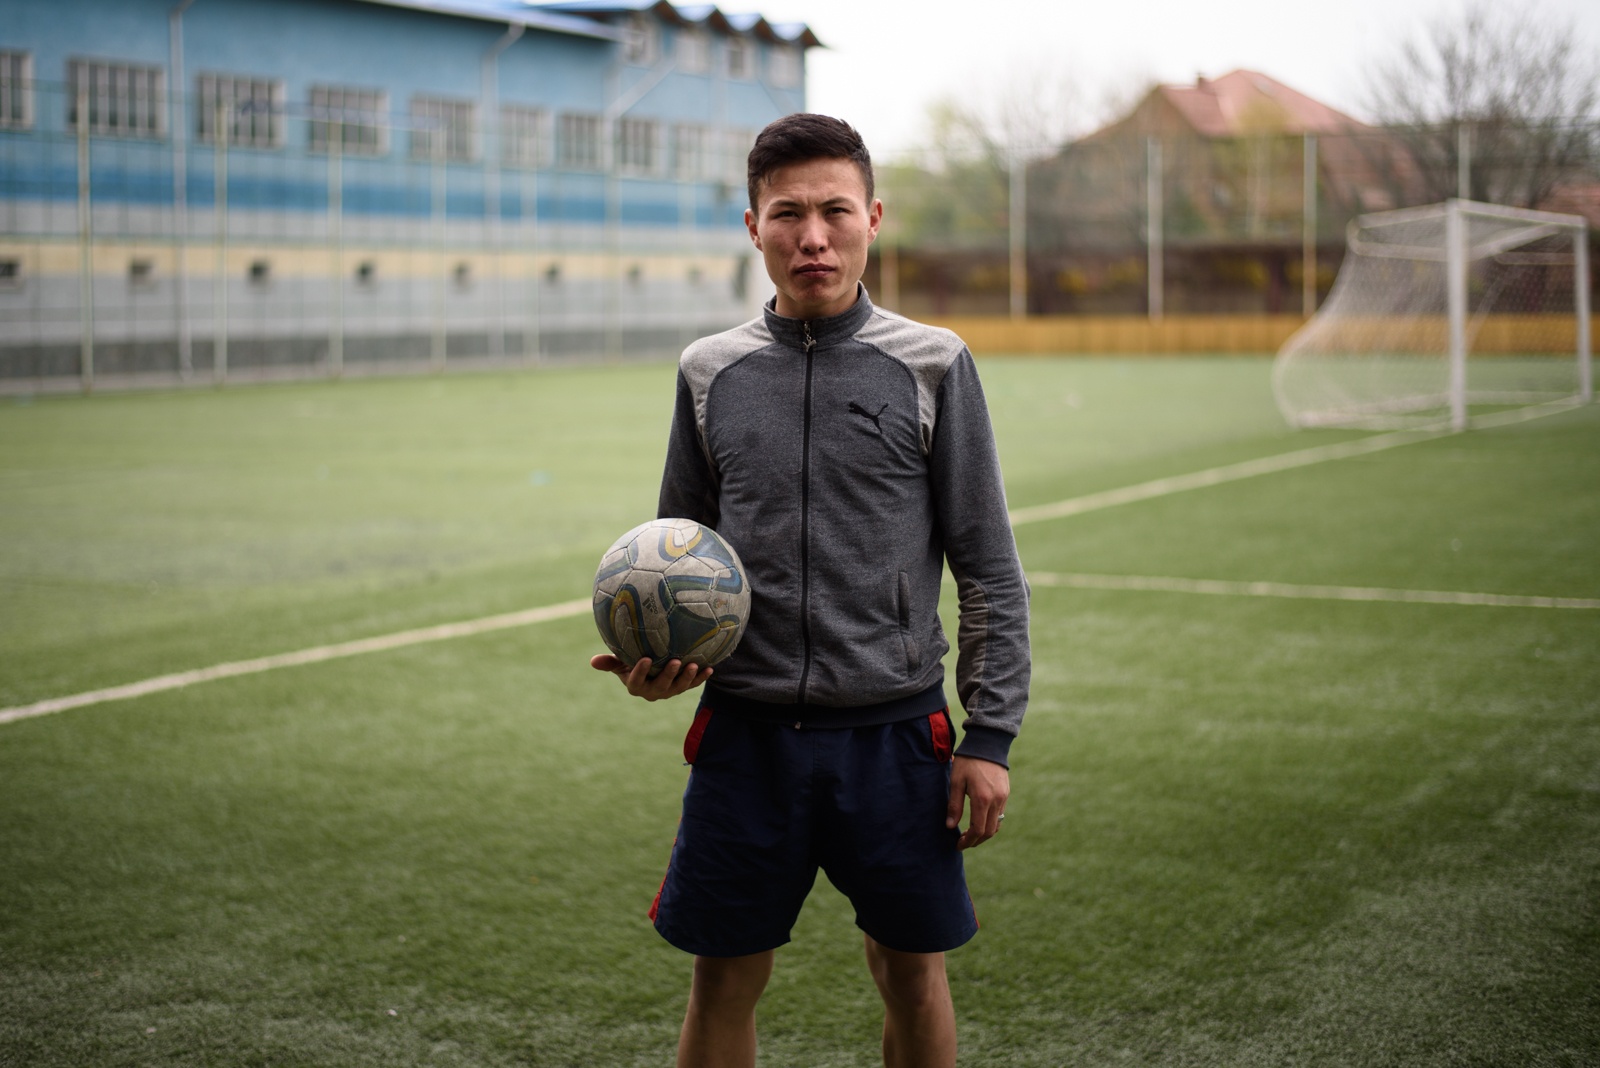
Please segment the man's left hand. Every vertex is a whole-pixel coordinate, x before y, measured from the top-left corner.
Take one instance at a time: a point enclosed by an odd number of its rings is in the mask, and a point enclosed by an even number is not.
[[[978,845],[994,836],[998,831],[1010,792],[1009,771],[1000,764],[974,757],[955,756],[953,764],[950,796],[947,812],[946,827],[952,829],[958,828],[966,802],[970,799],[970,816],[968,825],[958,841],[958,848],[964,850]]]

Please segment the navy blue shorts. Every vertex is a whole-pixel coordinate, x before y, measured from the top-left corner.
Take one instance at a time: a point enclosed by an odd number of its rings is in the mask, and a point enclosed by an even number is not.
[[[658,931],[674,946],[699,956],[728,957],[767,951],[786,943],[819,868],[854,905],[857,925],[880,944],[904,952],[942,952],[966,943],[979,928],[957,845],[959,831],[946,828],[953,736],[948,712],[868,728],[804,729],[713,711],[703,703],[685,741],[685,757],[693,766],[667,874],[649,913]]]

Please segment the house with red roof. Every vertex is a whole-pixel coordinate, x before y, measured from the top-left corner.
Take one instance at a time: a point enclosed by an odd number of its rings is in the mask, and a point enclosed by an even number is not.
[[[1303,249],[1308,161],[1314,169],[1317,242],[1336,264],[1345,222],[1351,215],[1414,203],[1415,172],[1403,152],[1384,132],[1258,71],[1237,70],[1216,78],[1199,77],[1193,85],[1155,85],[1124,117],[1067,146],[1029,169],[1030,249],[1038,255],[1073,263],[1055,271],[1057,296],[1039,295],[1051,311],[1085,307],[1115,311],[1140,311],[1144,288],[1142,268],[1134,270],[1146,244],[1150,168],[1159,169],[1163,243],[1170,259],[1169,311],[1293,311]]]

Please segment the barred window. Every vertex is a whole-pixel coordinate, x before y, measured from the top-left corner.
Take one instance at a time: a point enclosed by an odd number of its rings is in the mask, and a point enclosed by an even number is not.
[[[326,152],[336,145],[343,154],[376,156],[385,154],[388,148],[387,99],[382,91],[332,86],[312,86],[310,90],[310,148],[316,152]]]
[[[506,105],[501,108],[500,131],[502,161],[506,166],[529,168],[547,167],[551,159],[550,143],[551,127],[549,112],[543,109],[519,105]]]
[[[790,45],[772,47],[768,54],[768,80],[771,85],[778,88],[797,88],[801,83],[803,71],[800,48]]]
[[[681,29],[676,35],[676,68],[678,72],[688,74],[704,74],[710,69],[711,45],[708,33],[702,29]]]
[[[695,180],[708,176],[707,150],[708,146],[708,131],[704,126],[685,124],[674,125],[672,132],[673,171],[680,180]]]
[[[623,27],[623,48],[624,60],[628,63],[637,65],[648,66],[655,63],[659,50],[659,27],[652,19],[642,15],[635,15],[627,20]]]
[[[411,119],[410,152],[413,159],[421,160],[440,159],[460,162],[473,160],[476,155],[476,134],[475,107],[474,102],[426,96],[414,96],[411,100]]]
[[[660,156],[659,143],[659,123],[654,120],[642,119],[622,119],[618,124],[618,164],[621,169],[641,173],[656,173],[659,169]]]
[[[570,170],[602,170],[601,118],[597,115],[569,113],[559,115],[559,124],[557,146],[559,167]]]
[[[0,50],[0,129],[30,129],[34,120],[34,97],[32,63],[31,53]]]
[[[227,144],[261,148],[280,148],[284,142],[284,86],[280,81],[218,74],[202,74],[198,77],[197,132],[199,141],[215,144],[218,112],[226,108]]]
[[[725,73],[728,78],[738,80],[749,79],[752,75],[751,43],[742,37],[728,37],[724,47]]]
[[[153,138],[165,133],[165,76],[163,68],[74,58],[68,62],[68,82],[72,96],[68,103],[68,128],[77,132],[80,121],[86,120],[88,132],[100,136]],[[79,116],[80,100],[86,105],[87,116]]]

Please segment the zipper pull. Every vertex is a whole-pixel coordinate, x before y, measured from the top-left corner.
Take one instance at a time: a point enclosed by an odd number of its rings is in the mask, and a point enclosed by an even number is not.
[[[804,349],[807,355],[811,355],[816,343],[811,333],[808,321],[803,321],[802,325],[803,329],[803,337]]]

